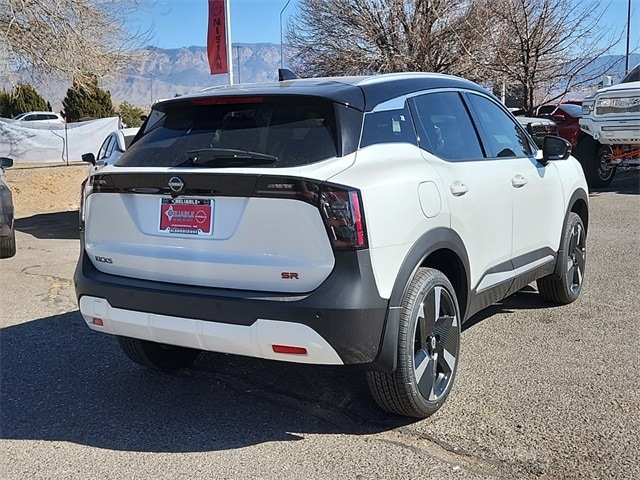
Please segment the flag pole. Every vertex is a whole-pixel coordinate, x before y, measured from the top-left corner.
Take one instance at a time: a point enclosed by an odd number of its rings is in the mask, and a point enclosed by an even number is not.
[[[227,55],[227,61],[229,80],[229,85],[233,85],[233,62],[231,34],[230,8],[231,0],[225,0],[226,33]]]

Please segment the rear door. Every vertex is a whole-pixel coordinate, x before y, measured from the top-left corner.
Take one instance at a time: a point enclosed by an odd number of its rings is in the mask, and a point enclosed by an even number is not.
[[[480,142],[477,130],[473,124],[460,93],[456,91],[440,91],[419,96],[412,99],[412,106],[420,138],[419,142],[425,158],[434,163],[443,183],[451,214],[451,228],[461,236],[471,262],[471,289],[482,291],[506,282],[505,290],[509,288],[511,278],[506,272],[511,271],[512,235],[512,214],[511,191],[506,165],[507,161],[501,158],[487,159]]]

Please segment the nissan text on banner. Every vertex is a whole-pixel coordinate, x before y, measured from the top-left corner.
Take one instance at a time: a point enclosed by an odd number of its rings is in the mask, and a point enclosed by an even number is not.
[[[221,74],[228,73],[227,56],[226,29],[226,20],[225,13],[226,11],[225,0],[209,0],[207,47],[207,52],[211,74]]]

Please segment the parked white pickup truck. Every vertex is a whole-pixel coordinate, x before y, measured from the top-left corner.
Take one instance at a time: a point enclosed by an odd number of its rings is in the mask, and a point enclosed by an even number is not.
[[[605,187],[611,183],[617,169],[640,169],[640,63],[619,84],[603,88],[585,99],[582,106],[582,117],[579,122],[582,131],[586,133],[578,144],[575,155],[582,164],[589,187]]]

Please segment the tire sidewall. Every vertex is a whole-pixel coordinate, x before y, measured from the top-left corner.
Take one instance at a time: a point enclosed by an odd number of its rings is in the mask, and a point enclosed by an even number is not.
[[[560,260],[565,266],[571,253],[568,250],[570,245],[573,229],[574,231],[575,226],[579,224],[584,232],[584,225],[580,216],[572,212],[567,220],[563,236],[563,243],[562,254]],[[578,298],[582,290],[583,282],[581,282],[579,288],[574,292],[571,287],[571,281],[568,277],[568,275],[565,267],[562,271],[562,277],[564,288],[568,298],[574,301]],[[586,260],[587,252],[585,248],[584,257],[585,255],[585,271],[586,269]],[[586,236],[586,232],[582,234]],[[584,277],[585,272],[582,272]]]
[[[402,377],[407,389],[408,396],[415,409],[422,412],[425,416],[430,415],[439,409],[446,400],[452,388],[455,378],[459,361],[461,322],[459,307],[455,290],[445,275],[436,269],[420,268],[410,283],[418,288],[419,294],[413,298],[409,289],[405,296],[403,303],[400,324],[400,330],[398,350],[398,372]],[[414,361],[415,352],[413,346],[417,325],[418,313],[421,303],[430,292],[437,287],[443,288],[451,298],[454,307],[457,320],[458,334],[458,353],[451,377],[446,388],[436,401],[428,401],[420,392],[415,374]],[[408,343],[400,341],[404,338],[408,339]]]

